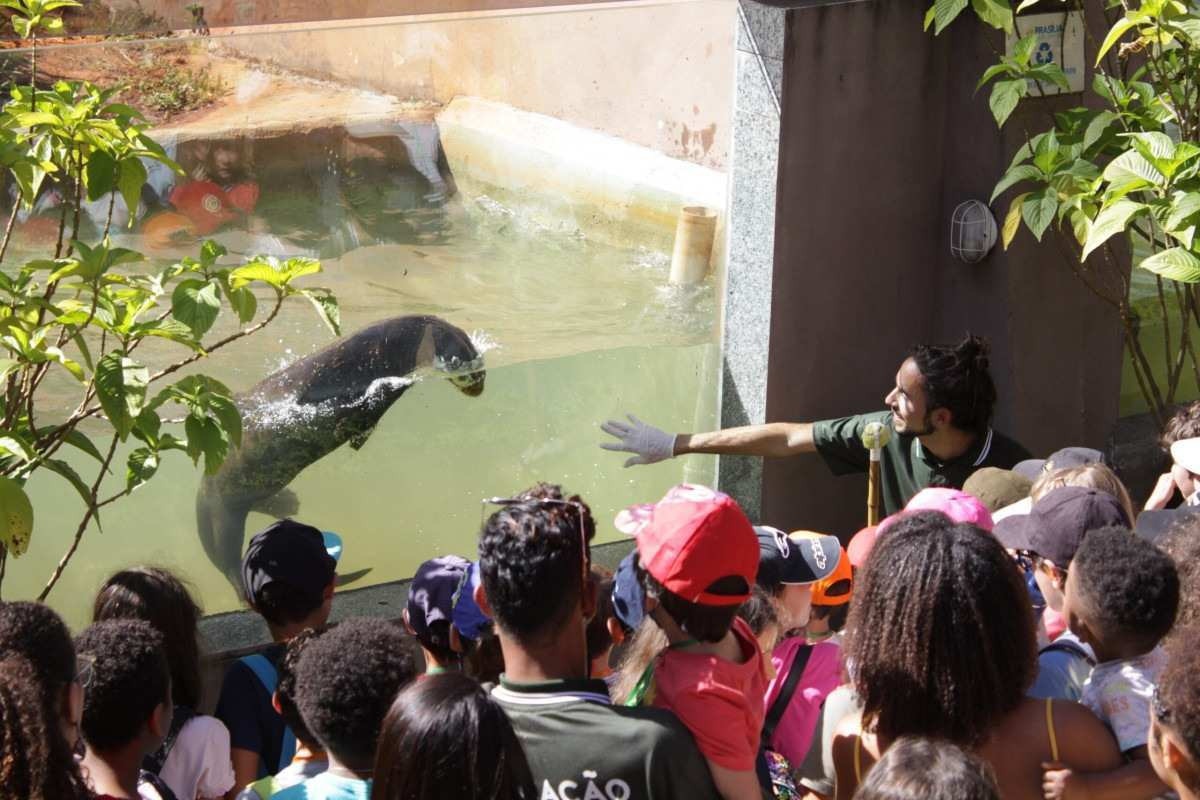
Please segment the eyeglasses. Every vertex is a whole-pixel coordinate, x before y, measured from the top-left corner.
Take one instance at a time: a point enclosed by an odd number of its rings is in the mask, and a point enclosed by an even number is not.
[[[76,659],[75,674],[73,677],[74,682],[78,684],[85,689],[89,687],[94,675],[95,660],[95,656],[90,654],[77,654]]]
[[[578,515],[578,528],[580,540],[581,580],[581,590],[587,586],[590,572],[590,551],[588,546],[585,519],[585,508],[582,502],[571,500],[548,498],[515,497],[507,498],[493,497],[482,500],[482,515],[486,524],[486,510],[488,505],[494,505],[504,507],[518,507],[526,506],[532,508],[551,506],[560,506],[573,507]]]

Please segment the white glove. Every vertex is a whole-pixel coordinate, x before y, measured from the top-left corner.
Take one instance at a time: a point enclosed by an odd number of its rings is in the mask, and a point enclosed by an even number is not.
[[[674,457],[675,436],[639,420],[631,414],[626,414],[631,424],[613,420],[609,420],[600,426],[603,431],[617,438],[620,442],[607,442],[600,444],[601,448],[613,451],[633,453],[637,454],[626,460],[624,466],[629,467],[634,465],[655,463]]]

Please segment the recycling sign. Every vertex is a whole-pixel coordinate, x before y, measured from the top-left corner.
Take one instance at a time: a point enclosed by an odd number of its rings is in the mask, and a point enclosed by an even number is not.
[[[1082,11],[1024,15],[1015,17],[1015,31],[1007,36],[1006,55],[1013,56],[1018,40],[1031,35],[1036,36],[1031,61],[1036,65],[1055,63],[1061,67],[1067,79],[1070,92],[1082,92],[1085,86],[1084,23]],[[1052,83],[1034,81],[1041,89],[1031,86],[1030,97],[1062,93],[1062,88]]]

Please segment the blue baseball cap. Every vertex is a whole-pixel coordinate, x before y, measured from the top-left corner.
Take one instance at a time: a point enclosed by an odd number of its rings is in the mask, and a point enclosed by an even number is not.
[[[481,578],[478,561],[469,563],[452,601],[451,621],[462,637],[477,641],[491,624],[492,620],[482,610],[474,599],[475,591],[481,584]]]
[[[643,590],[637,577],[635,563],[637,552],[633,551],[623,558],[618,567],[613,579],[612,598],[614,615],[628,630],[636,630],[644,619]]]

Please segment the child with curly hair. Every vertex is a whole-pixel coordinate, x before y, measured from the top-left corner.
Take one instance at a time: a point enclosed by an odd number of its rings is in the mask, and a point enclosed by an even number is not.
[[[1072,631],[1094,650],[1098,662],[1084,687],[1081,701],[1109,726],[1127,763],[1107,772],[1084,774],[1053,764],[1044,765],[1044,790],[1047,800],[1082,796],[1098,800],[1131,800],[1155,797],[1167,788],[1154,773],[1147,751],[1150,710],[1156,686],[1167,656],[1160,643],[1173,626],[1179,602],[1179,580],[1173,560],[1159,549],[1122,527],[1107,527],[1088,532],[1068,566],[1063,607]]]

